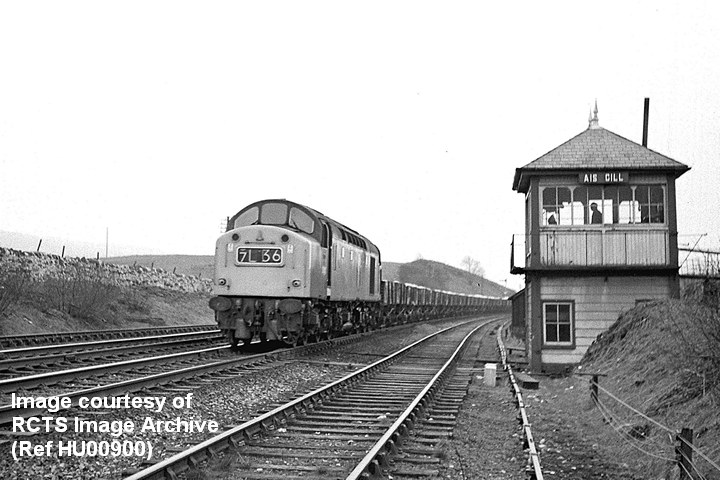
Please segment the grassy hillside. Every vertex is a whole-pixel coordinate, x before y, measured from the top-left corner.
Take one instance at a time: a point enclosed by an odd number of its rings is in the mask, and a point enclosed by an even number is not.
[[[634,412],[604,391],[600,390],[601,412],[607,425],[601,430],[607,442],[616,444],[623,457],[652,478],[664,478],[668,467],[667,459],[674,458],[674,432],[686,427],[694,430],[694,444],[714,462],[720,464],[720,419],[717,414],[720,409],[720,308],[704,305],[702,298],[689,301],[669,300],[639,306],[627,312],[589,348],[578,372],[598,372],[608,375],[600,378],[599,385],[636,410]],[[706,478],[720,478],[720,473],[695,454],[693,459]]]
[[[435,261],[421,259],[409,263],[397,264],[387,262],[383,263],[383,279],[415,284],[435,289],[468,294],[477,294],[489,296],[499,296],[503,297],[513,295],[514,291],[482,277],[472,274],[460,269]]]

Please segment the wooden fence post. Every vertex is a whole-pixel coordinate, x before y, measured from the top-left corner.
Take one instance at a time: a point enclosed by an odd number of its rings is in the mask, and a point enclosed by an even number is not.
[[[591,398],[593,402],[593,405],[597,406],[598,402],[598,388],[599,376],[597,375],[593,375],[591,381],[590,386],[591,394]]]
[[[679,469],[679,476],[680,480],[685,480],[689,479],[692,480],[694,476],[691,471],[692,465],[692,447],[691,449],[693,434],[693,430],[689,428],[683,428],[676,438],[678,444],[676,448],[676,455]]]

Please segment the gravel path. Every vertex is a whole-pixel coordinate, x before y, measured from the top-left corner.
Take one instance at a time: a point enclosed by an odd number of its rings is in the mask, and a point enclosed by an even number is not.
[[[477,353],[476,372],[460,411],[452,438],[446,449],[447,458],[443,465],[442,478],[467,480],[486,479],[521,480],[526,478],[524,471],[527,456],[522,448],[520,426],[516,419],[517,413],[512,395],[507,387],[507,377],[502,374],[495,387],[489,387],[484,384],[483,372],[484,363],[489,360],[495,360],[501,373],[500,361],[495,335],[488,335],[482,341]]]

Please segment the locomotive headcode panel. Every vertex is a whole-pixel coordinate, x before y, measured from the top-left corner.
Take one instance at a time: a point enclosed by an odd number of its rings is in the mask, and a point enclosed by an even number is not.
[[[250,265],[272,265],[283,266],[283,249],[274,247],[270,248],[244,247],[238,247],[236,263]]]

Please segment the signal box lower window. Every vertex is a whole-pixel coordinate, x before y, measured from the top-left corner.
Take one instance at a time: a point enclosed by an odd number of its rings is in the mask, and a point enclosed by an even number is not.
[[[549,346],[574,347],[574,314],[573,302],[545,302],[543,305],[543,339],[545,345]]]

